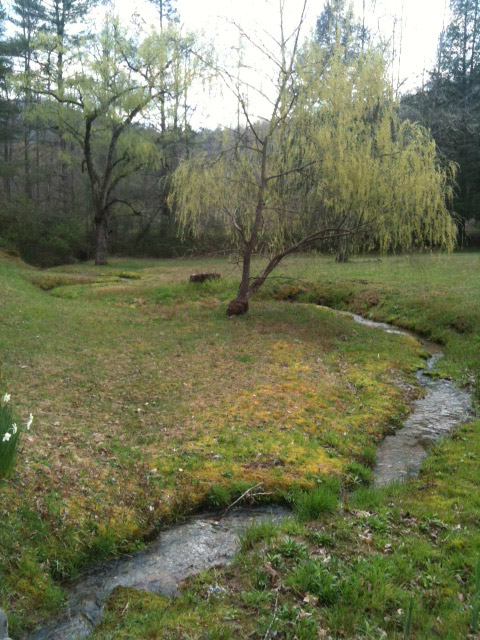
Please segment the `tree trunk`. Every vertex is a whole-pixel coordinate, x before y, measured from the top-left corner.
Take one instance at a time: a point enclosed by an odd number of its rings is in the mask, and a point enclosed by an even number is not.
[[[95,219],[95,265],[107,265],[108,236],[107,223],[104,217],[100,217],[102,218]]]
[[[11,192],[10,159],[10,141],[5,138],[4,145],[4,152],[5,174],[3,179],[4,185],[5,194],[7,201],[11,201]],[[8,120],[7,123],[8,126]]]
[[[457,238],[458,238],[458,244],[460,248],[464,248],[467,246],[466,237],[466,221],[463,217],[459,219],[458,224],[458,228],[459,230]]]
[[[35,132],[36,144],[35,154],[36,162],[35,180],[36,184],[35,186],[36,188],[36,193],[37,205],[40,201],[40,151],[39,134],[38,125],[37,123]]]
[[[69,211],[69,206],[70,202],[69,167],[64,159],[67,149],[67,144],[60,134],[58,144],[59,152],[62,159],[61,160],[60,172],[61,210],[62,214],[67,214]]]
[[[226,312],[228,317],[242,315],[247,313],[249,306],[248,302],[250,283],[251,251],[247,248],[244,253],[243,258],[242,278],[237,295],[229,304]]]
[[[26,126],[24,134],[24,162],[25,194],[30,200],[33,199],[31,176],[30,153],[30,127]]]
[[[350,251],[348,239],[346,238],[340,238],[337,246],[337,250],[335,259],[337,263],[344,263],[349,261],[349,251]]]

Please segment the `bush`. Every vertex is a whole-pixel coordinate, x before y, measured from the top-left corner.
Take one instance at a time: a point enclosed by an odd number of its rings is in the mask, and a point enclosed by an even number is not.
[[[11,201],[0,206],[0,226],[1,230],[0,246],[4,248],[18,251],[22,259],[31,264],[41,267],[49,267],[71,262],[80,259],[86,259],[89,251],[89,244],[88,232],[84,220],[78,216],[70,216],[66,217],[54,210],[44,210],[35,206],[30,200],[16,196]]]

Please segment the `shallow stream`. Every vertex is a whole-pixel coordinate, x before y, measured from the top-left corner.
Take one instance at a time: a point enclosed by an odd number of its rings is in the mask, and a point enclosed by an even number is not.
[[[66,616],[61,620],[41,629],[29,636],[28,640],[72,640],[88,637],[102,618],[105,600],[116,586],[127,586],[169,596],[176,596],[178,587],[185,579],[206,569],[230,563],[239,547],[239,533],[252,522],[268,519],[280,521],[289,515],[290,511],[281,507],[272,506],[233,510],[223,518],[212,516],[195,517],[183,524],[174,526],[162,532],[156,541],[146,549],[89,571],[77,581],[71,590]],[[386,437],[379,446],[374,476],[376,485],[382,485],[418,474],[422,459],[426,456],[428,448],[457,425],[469,419],[472,411],[472,399],[468,393],[457,388],[448,380],[431,378],[428,374],[443,355],[438,346],[423,341],[416,335],[384,323],[374,322],[353,314],[348,313],[357,323],[395,334],[414,336],[431,354],[424,369],[419,370],[416,375],[419,383],[426,391],[425,396],[413,403],[412,411],[402,428],[394,435]]]
[[[70,592],[67,614],[64,619],[46,627],[29,636],[29,640],[71,640],[88,637],[102,618],[105,600],[117,586],[130,587],[174,597],[178,592],[178,585],[189,577],[209,568],[230,564],[239,547],[239,534],[254,521],[258,522],[266,519],[280,522],[290,513],[287,509],[275,506],[252,508],[233,510],[222,519],[211,515],[193,518],[186,523],[174,526],[162,532],[156,541],[146,549],[93,569],[78,580]]]
[[[447,434],[457,425],[467,421],[472,416],[472,398],[469,393],[458,388],[448,379],[433,378],[429,375],[438,360],[443,357],[443,353],[438,345],[426,341],[414,333],[401,330],[385,323],[375,322],[354,314],[348,314],[359,324],[383,330],[389,333],[412,336],[421,343],[430,354],[425,367],[416,372],[417,381],[425,390],[425,395],[413,403],[412,410],[402,428],[393,435],[386,436],[377,448],[377,461],[374,470],[374,482],[376,486],[382,486],[394,481],[402,481],[419,473],[421,463],[429,448]]]

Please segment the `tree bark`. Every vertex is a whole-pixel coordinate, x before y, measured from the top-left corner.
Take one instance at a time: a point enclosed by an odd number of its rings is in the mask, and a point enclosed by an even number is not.
[[[5,134],[6,138],[4,141],[4,152],[5,174],[3,180],[4,184],[4,188],[7,201],[11,201],[11,188],[10,163],[11,160],[10,155],[11,145],[10,140],[7,139],[7,134]],[[8,129],[8,119],[7,121],[6,132]]]
[[[95,219],[95,265],[107,265],[108,238],[108,232],[106,219],[102,216]]]
[[[25,190],[25,194],[31,201],[33,198],[31,175],[30,150],[30,127],[26,124],[24,134],[24,166]]]
[[[337,263],[344,263],[349,261],[349,255],[350,251],[348,239],[347,237],[340,238],[337,246],[337,250],[335,259]]]
[[[226,312],[228,317],[246,314],[249,307],[248,301],[250,285],[251,250],[247,247],[244,253],[243,258],[242,277],[237,296],[229,304]]]

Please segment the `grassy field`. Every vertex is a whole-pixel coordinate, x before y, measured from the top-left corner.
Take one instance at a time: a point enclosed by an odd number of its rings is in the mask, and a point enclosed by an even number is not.
[[[196,509],[226,506],[247,488],[260,482],[273,500],[294,504],[299,517],[280,528],[269,526],[246,532],[241,554],[233,568],[197,577],[177,602],[120,589],[112,596],[106,618],[94,638],[265,638],[398,638],[406,637],[411,616],[411,638],[464,638],[474,622],[480,595],[480,524],[479,421],[472,422],[433,451],[420,478],[407,486],[378,491],[366,488],[375,458],[374,443],[399,425],[416,393],[413,374],[425,355],[413,339],[370,330],[309,303],[316,302],[353,310],[413,328],[444,344],[446,356],[437,370],[478,391],[480,352],[480,256],[476,254],[356,260],[344,266],[317,256],[295,258],[281,268],[243,318],[226,320],[225,305],[235,292],[239,269],[225,260],[175,261],[113,260],[110,266],[76,265],[39,272],[13,260],[0,260],[1,392],[8,391],[18,416],[35,415],[31,432],[24,433],[14,474],[0,485],[0,596],[15,635],[56,613],[65,599],[62,585],[89,564],[138,547],[160,527]],[[188,274],[202,270],[221,271],[223,279],[200,285],[188,283]],[[329,492],[335,513],[320,513],[323,493]],[[218,584],[226,588],[220,597],[209,596],[208,586]],[[340,487],[354,490],[346,502],[339,500]]]

